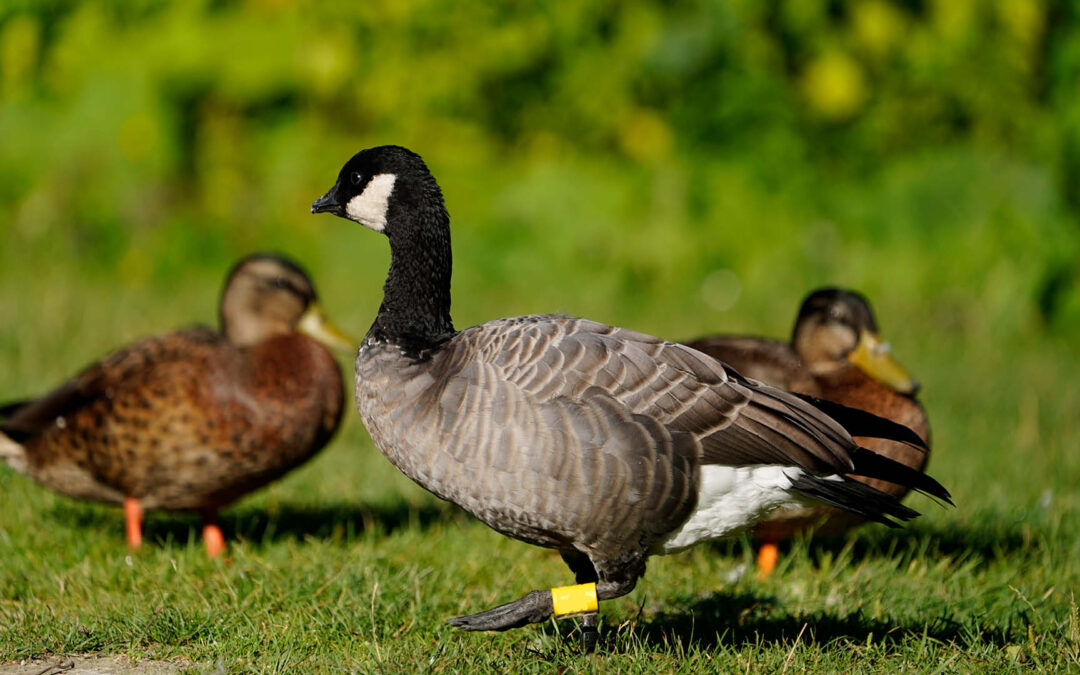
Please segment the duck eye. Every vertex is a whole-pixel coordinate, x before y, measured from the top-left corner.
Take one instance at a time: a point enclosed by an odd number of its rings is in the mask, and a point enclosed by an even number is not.
[[[362,177],[360,172],[355,171],[350,174],[350,180],[353,185],[359,185],[361,181]]]

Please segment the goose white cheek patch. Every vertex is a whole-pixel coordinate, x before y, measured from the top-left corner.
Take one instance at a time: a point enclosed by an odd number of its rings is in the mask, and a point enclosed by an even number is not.
[[[381,232],[385,229],[389,200],[393,190],[396,178],[396,174],[379,174],[372,177],[362,193],[352,198],[346,205],[346,213],[349,218],[377,232]]]

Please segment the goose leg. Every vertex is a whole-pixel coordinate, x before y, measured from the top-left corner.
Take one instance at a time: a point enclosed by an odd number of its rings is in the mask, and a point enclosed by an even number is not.
[[[775,568],[779,555],[777,543],[773,541],[765,541],[760,546],[757,557],[757,565],[758,569],[757,576],[759,580],[763,580],[769,577]]]
[[[515,601],[476,614],[448,619],[447,624],[469,631],[502,631],[547,620],[555,611],[551,591],[536,590]],[[597,600],[606,600],[619,597],[632,591],[636,584],[637,576],[619,581],[601,581],[596,584]]]
[[[599,579],[594,566],[587,556],[577,551],[568,550],[560,552],[563,559],[575,575],[576,584],[596,583]],[[599,634],[598,630],[599,616],[598,610],[581,616],[582,646],[583,653],[593,653],[598,642]]]
[[[599,632],[598,628],[599,620],[599,612],[593,612],[583,616],[581,624],[582,636],[582,647],[583,653],[590,654],[594,652],[599,638]]]
[[[216,511],[208,509],[203,512],[203,519],[204,523],[202,533],[203,538],[207,553],[209,557],[214,558],[219,556],[224,552],[226,548],[224,536],[220,528],[217,523],[216,515]]]
[[[138,500],[133,497],[125,497],[123,501],[123,508],[125,517],[126,533],[129,548],[134,549],[140,548],[142,540],[142,508]]]

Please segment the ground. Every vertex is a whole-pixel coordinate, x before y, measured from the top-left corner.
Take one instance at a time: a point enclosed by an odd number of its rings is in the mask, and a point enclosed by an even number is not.
[[[137,673],[141,675],[164,675],[182,672],[185,668],[185,663],[142,661],[136,663],[122,657],[107,657],[91,655],[72,655],[40,658],[0,666],[0,675],[120,675]]]
[[[365,442],[361,426],[351,421],[342,440],[298,473],[227,512],[223,524],[231,546],[225,561],[206,560],[194,517],[150,515],[144,549],[131,553],[125,550],[120,509],[77,503],[51,494],[8,470],[0,474],[0,659],[7,661],[67,654],[107,655],[165,670],[177,662],[193,664],[194,672],[212,672],[221,661],[229,672],[343,672],[550,669],[651,672],[760,668],[800,670],[994,670],[1011,667],[1077,668],[1080,635],[1075,598],[1078,562],[1075,498],[1047,486],[1030,499],[998,504],[959,476],[964,467],[941,457],[935,473],[956,486],[957,509],[942,509],[919,497],[910,501],[927,515],[902,531],[868,526],[848,538],[825,542],[796,541],[784,550],[776,574],[763,582],[747,571],[753,549],[741,539],[651,561],[645,581],[628,597],[605,603],[601,652],[590,659],[579,654],[574,620],[567,620],[500,634],[465,634],[443,625],[444,619],[516,598],[528,590],[572,582],[555,554],[505,539],[406,482]]]

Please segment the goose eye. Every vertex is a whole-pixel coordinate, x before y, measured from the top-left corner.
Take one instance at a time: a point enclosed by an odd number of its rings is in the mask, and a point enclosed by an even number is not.
[[[350,174],[350,180],[353,185],[359,185],[361,181],[362,177],[361,173],[355,171]]]

